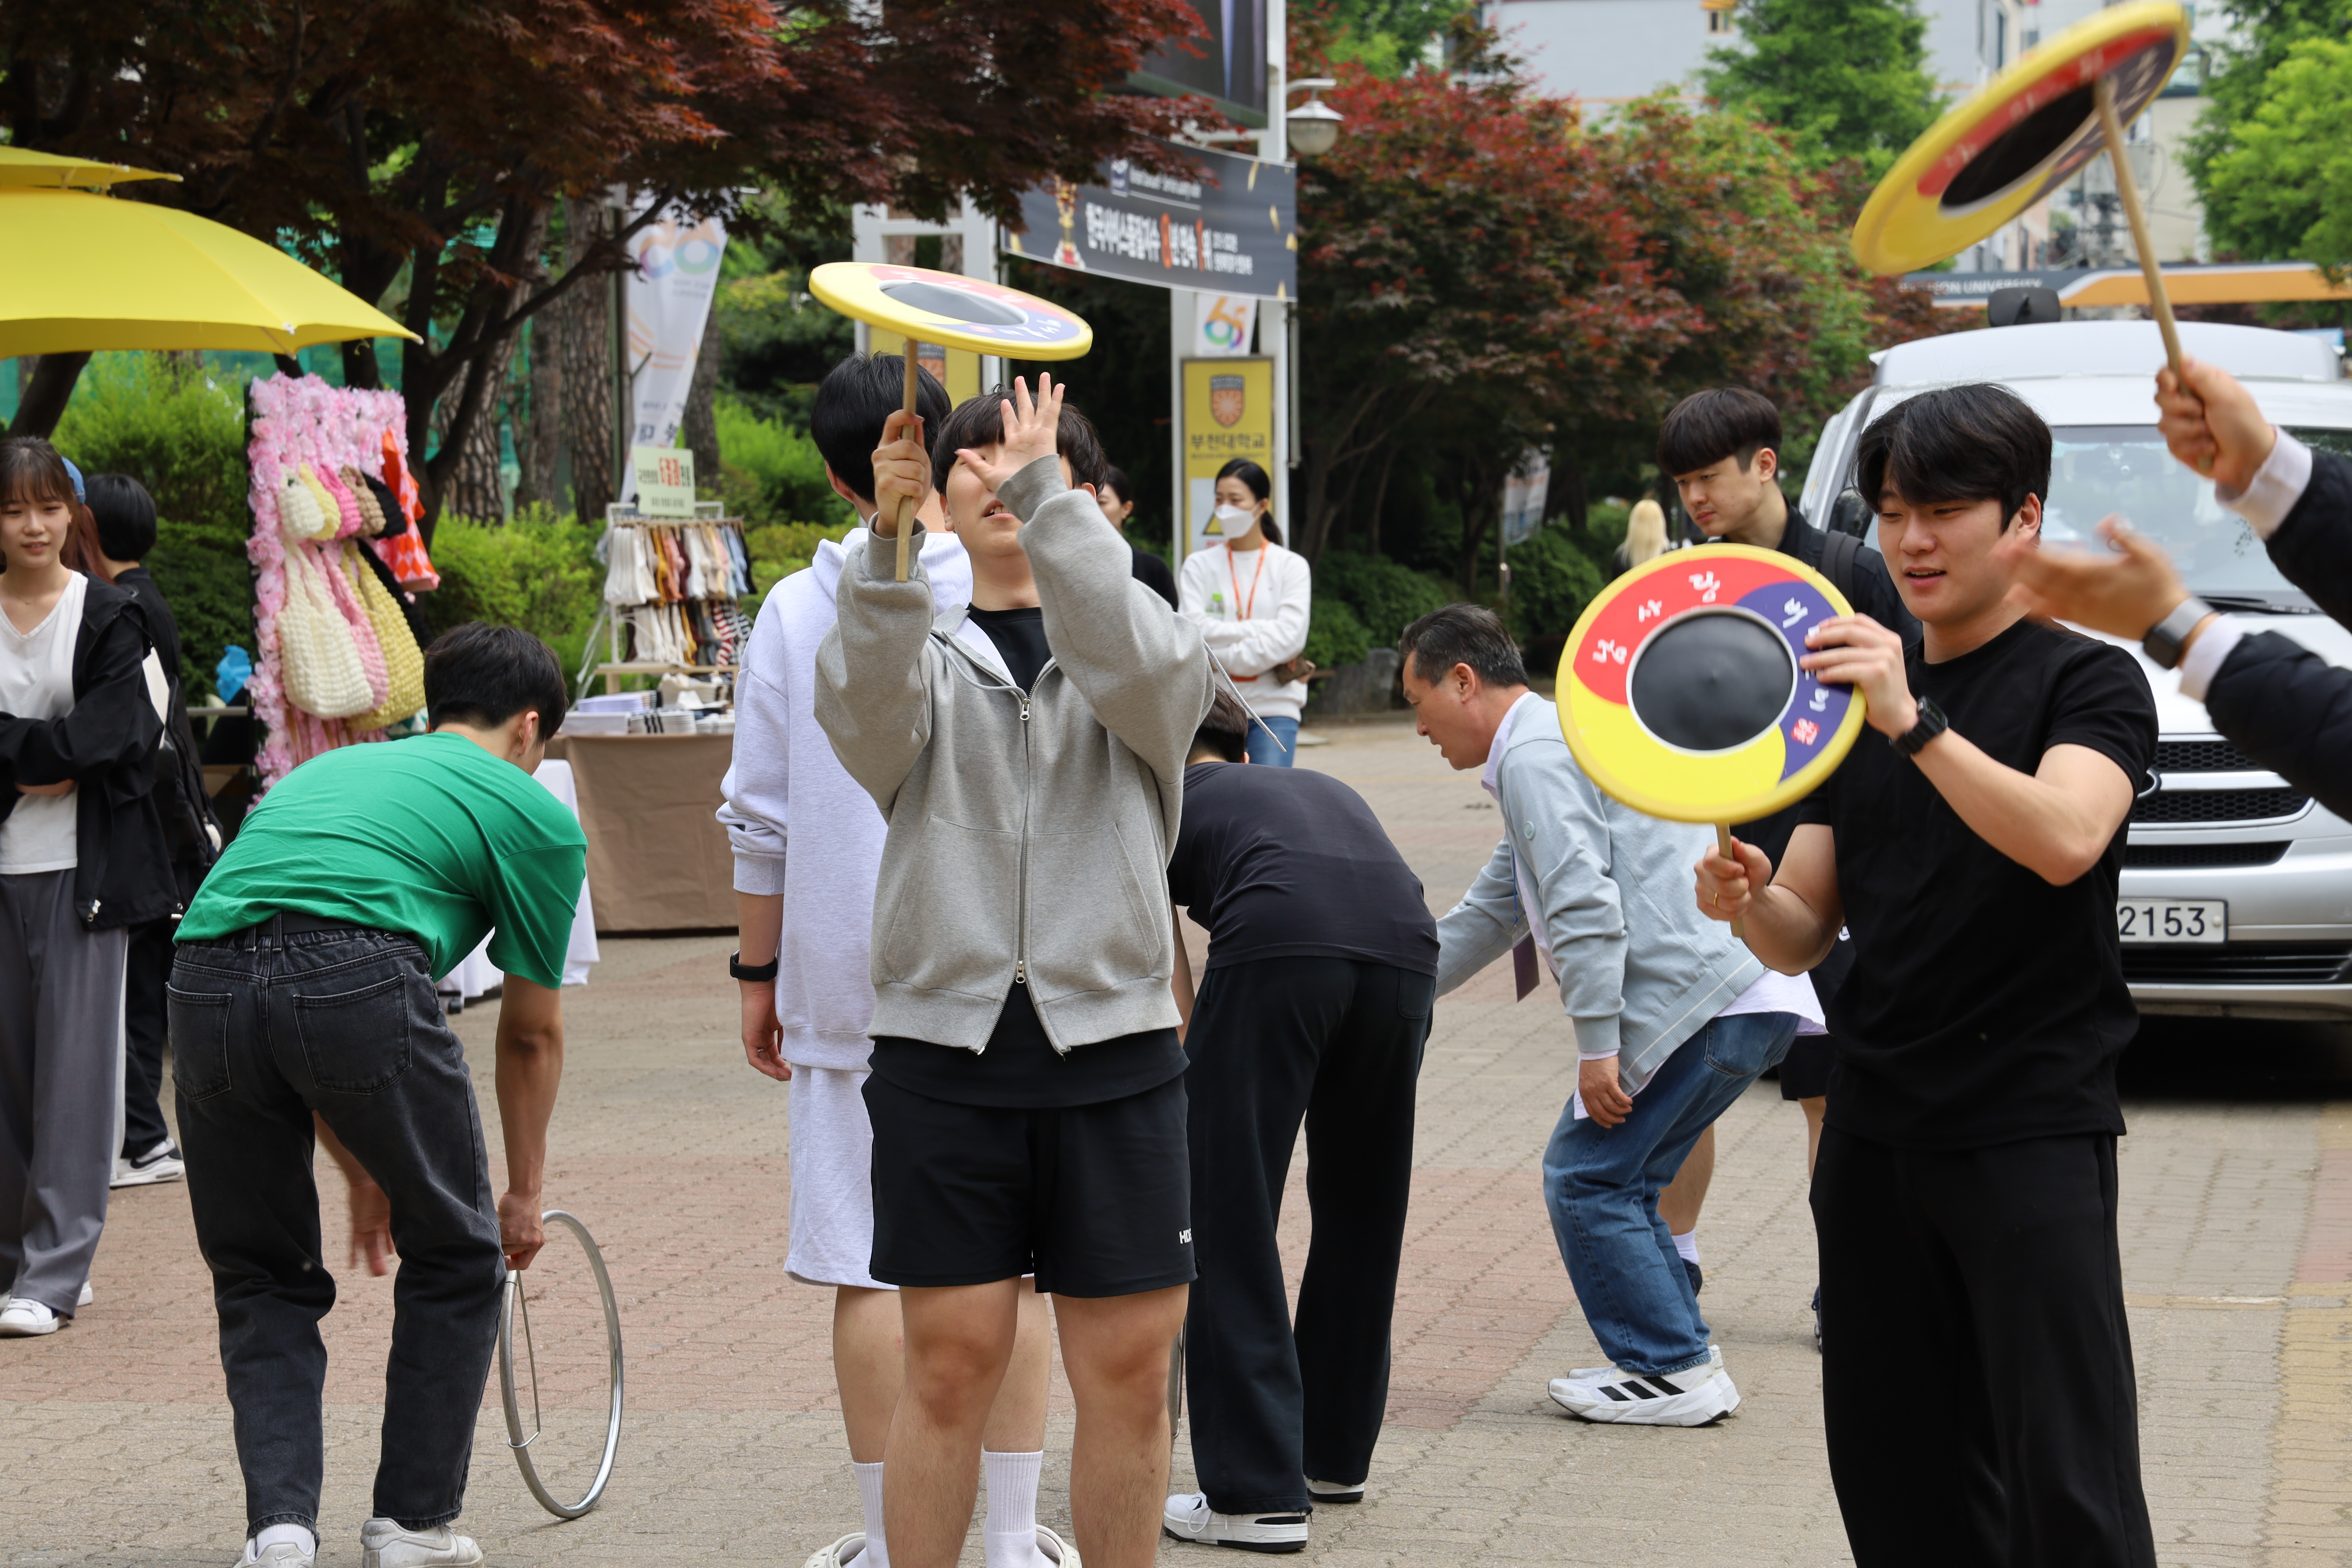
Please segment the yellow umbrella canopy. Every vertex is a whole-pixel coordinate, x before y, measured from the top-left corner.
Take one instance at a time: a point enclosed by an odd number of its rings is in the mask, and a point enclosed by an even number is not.
[[[110,350],[222,350],[287,353],[313,344],[381,336],[416,336],[359,298],[270,245],[205,218],[174,209],[71,190],[0,185],[0,231],[11,238],[0,250],[0,357]]]
[[[0,187],[105,188],[120,183],[154,179],[180,182],[181,176],[96,160],[45,153],[12,146],[0,146]]]

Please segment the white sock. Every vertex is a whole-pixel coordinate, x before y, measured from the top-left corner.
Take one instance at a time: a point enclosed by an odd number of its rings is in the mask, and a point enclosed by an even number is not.
[[[317,1542],[312,1531],[297,1523],[287,1522],[266,1527],[251,1539],[248,1561],[256,1560],[261,1552],[277,1544],[293,1543],[306,1555],[315,1555]]]
[[[1673,1235],[1671,1238],[1679,1256],[1686,1262],[1695,1265],[1701,1263],[1696,1238],[1696,1233],[1695,1226],[1692,1230],[1677,1235]]]
[[[863,1464],[853,1461],[852,1468],[860,1494],[865,1522],[866,1546],[856,1560],[862,1568],[889,1568],[884,1521],[884,1462]]]
[[[982,1450],[982,1463],[987,1489],[987,1509],[983,1535],[986,1568],[1037,1568],[1043,1555],[1037,1545],[1035,1507],[1042,1471],[1043,1451],[1018,1453]]]

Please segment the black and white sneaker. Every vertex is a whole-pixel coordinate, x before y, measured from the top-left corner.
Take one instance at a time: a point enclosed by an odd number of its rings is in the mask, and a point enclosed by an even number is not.
[[[185,1172],[182,1152],[167,1139],[136,1158],[117,1158],[110,1186],[116,1189],[166,1182],[181,1178]]]
[[[1734,1412],[1740,1397],[1724,1368],[1712,1356],[1706,1363],[1669,1374],[1635,1374],[1612,1367],[1589,1378],[1552,1379],[1549,1396],[1565,1410],[1581,1419],[1600,1423],[1684,1426],[1701,1426]]]
[[[1163,1510],[1163,1531],[1177,1540],[1268,1552],[1302,1552],[1308,1541],[1308,1520],[1305,1513],[1224,1514],[1212,1510],[1203,1493],[1171,1495]]]
[[[1366,1483],[1360,1482],[1349,1485],[1322,1481],[1308,1478],[1307,1481],[1311,1502],[1317,1505],[1328,1504],[1354,1504],[1362,1502],[1366,1492]]]

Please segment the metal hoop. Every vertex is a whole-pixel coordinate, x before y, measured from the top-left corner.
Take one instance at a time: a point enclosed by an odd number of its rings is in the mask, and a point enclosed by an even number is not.
[[[551,1210],[541,1215],[542,1224],[559,1224],[575,1235],[586,1255],[602,1300],[607,1337],[611,1386],[608,1429],[599,1468],[584,1496],[575,1503],[565,1503],[552,1495],[536,1470],[529,1448],[541,1433],[535,1360],[520,1271],[509,1268],[506,1277],[498,1338],[499,1380],[510,1447],[530,1491],[547,1510],[560,1519],[577,1519],[594,1508],[612,1478],[623,1421],[625,1389],[622,1339],[615,1296],[601,1250],[583,1225],[567,1211]],[[515,1373],[513,1351],[514,1324],[520,1318],[526,1359],[531,1368],[533,1404],[531,1430],[525,1434]]]

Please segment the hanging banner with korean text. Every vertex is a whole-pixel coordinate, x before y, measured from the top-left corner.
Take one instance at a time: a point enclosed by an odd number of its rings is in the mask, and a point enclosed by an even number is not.
[[[1217,470],[1234,458],[1247,458],[1272,473],[1274,437],[1273,360],[1266,357],[1187,359],[1182,362],[1182,432],[1186,503],[1185,553],[1224,542],[1225,536],[1215,517],[1214,486]]]
[[[1032,260],[1169,289],[1196,289],[1263,299],[1297,298],[1296,172],[1287,165],[1226,153],[1178,146],[1186,168],[1181,174],[1165,174],[1118,160],[1105,168],[1102,183],[1076,185],[1057,181],[1023,194],[1020,230],[1006,229],[1001,248]]]

